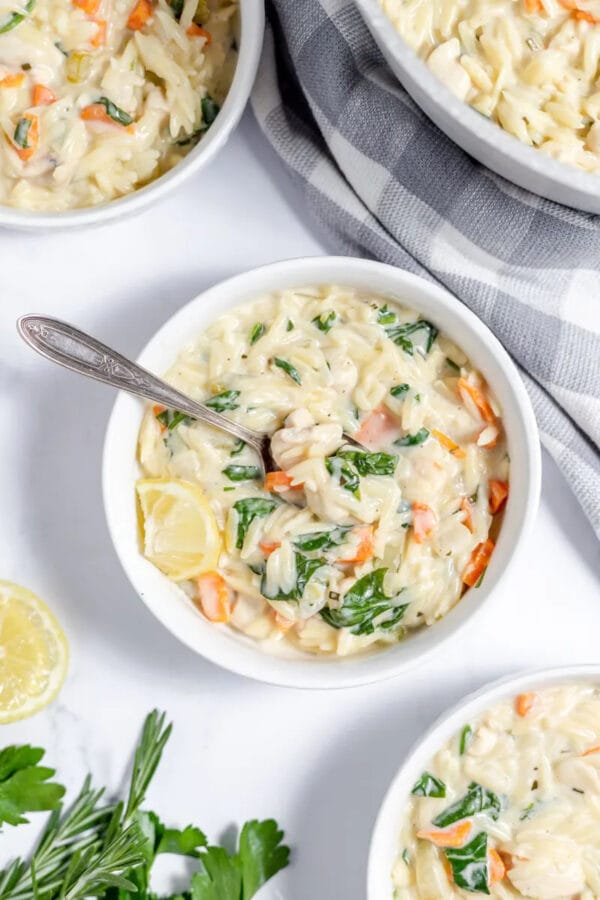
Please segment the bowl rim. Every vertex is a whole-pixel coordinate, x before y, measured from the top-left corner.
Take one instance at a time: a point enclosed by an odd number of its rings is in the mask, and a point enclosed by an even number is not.
[[[529,397],[513,362],[495,337],[472,312],[445,289],[403,270],[371,260],[323,256],[287,260],[262,266],[220,282],[200,294],[172,315],[146,344],[137,361],[151,370],[156,365],[166,368],[171,364],[194,328],[198,333],[223,312],[263,293],[310,284],[336,283],[371,290],[376,294],[393,297],[429,314],[445,317],[441,329],[448,332],[448,320],[461,334],[461,342],[476,348],[497,373],[496,389],[502,380],[502,406],[512,405],[513,427],[507,438],[519,447],[511,478],[519,487],[511,495],[490,568],[478,593],[469,592],[436,624],[381,652],[343,659],[318,657],[290,659],[265,652],[254,642],[227,627],[205,622],[186,600],[187,619],[178,607],[184,593],[141,556],[133,523],[129,532],[124,519],[134,523],[136,463],[137,434],[145,403],[120,392],[112,409],[106,433],[103,458],[103,498],[109,532],[119,560],[136,593],[165,627],[188,646],[211,661],[241,675],[281,686],[319,689],[348,687],[391,678],[422,662],[477,615],[495,592],[516,554],[522,550],[536,514],[540,494],[541,458],[537,428]]]
[[[411,746],[387,788],[373,826],[367,866],[367,900],[393,900],[393,888],[391,880],[392,864],[390,849],[399,846],[399,832],[402,803],[409,795],[415,770],[421,770],[450,737],[467,721],[479,715],[496,702],[527,690],[537,689],[541,690],[574,682],[600,680],[600,663],[581,663],[576,664],[520,670],[485,683],[459,700],[439,716]]]
[[[136,214],[178,187],[190,176],[208,164],[221,150],[238,124],[249,98],[255,79],[261,54],[265,27],[264,0],[244,0],[240,4],[241,29],[237,62],[232,82],[220,112],[204,138],[181,160],[170,170],[144,186],[125,195],[97,205],[61,211],[38,212],[0,204],[0,228],[11,228],[32,231],[55,230],[104,224],[112,220],[123,218]]]
[[[523,143],[500,126],[479,113],[466,102],[461,100],[438,78],[429,69],[426,64],[401,36],[383,9],[379,0],[355,0],[368,26],[377,39],[396,60],[403,71],[413,79],[437,109],[444,110],[465,129],[471,133],[495,155],[499,154],[535,178],[541,176],[567,191],[590,195],[600,200],[600,175],[589,173],[572,165],[555,159],[538,150]],[[531,186],[530,191],[553,203],[561,204],[558,200],[554,200]],[[572,207],[581,212],[587,212],[573,202]],[[480,163],[492,169],[491,164]],[[454,138],[449,139],[461,146]],[[520,184],[513,182],[518,190]],[[524,185],[521,190],[529,190]]]

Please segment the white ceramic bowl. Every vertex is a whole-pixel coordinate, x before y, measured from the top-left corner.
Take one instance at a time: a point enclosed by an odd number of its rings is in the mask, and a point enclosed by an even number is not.
[[[264,34],[264,0],[240,0],[240,15],[239,55],[233,80],[223,106],[210,129],[197,146],[172,169],[147,185],[120,198],[99,205],[66,211],[52,212],[36,212],[0,205],[0,226],[27,231],[43,231],[103,224],[111,220],[124,218],[139,212],[177,187],[186,179],[207,165],[223,147],[240,119],[252,90],[261,53]]]
[[[416,663],[454,635],[490,598],[529,530],[537,508],[540,486],[540,453],[536,423],[524,386],[511,360],[494,336],[465,306],[441,288],[394,267],[360,259],[322,257],[284,261],[260,268],[216,285],[186,305],[163,326],[138,357],[141,365],[159,374],[168,369],[183,348],[214,319],[230,309],[263,293],[314,284],[337,283],[395,298],[423,313],[464,350],[490,383],[502,407],[511,461],[511,491],[497,545],[482,587],[469,591],[455,608],[439,622],[391,648],[368,656],[333,659],[298,654],[293,658],[266,654],[256,642],[225,626],[211,624],[200,615],[183,592],[142,556],[138,544],[134,483],[139,474],[136,458],[136,444],[145,404],[124,393],[118,397],[109,422],[104,451],[103,474],[104,499],[109,529],[118,555],[131,582],[149,609],[174,635],[197,652],[228,669],[264,681],[290,686],[320,688],[344,687],[388,678]]]
[[[489,168],[516,184],[544,197],[575,208],[594,213],[600,213],[600,177],[560,162],[524,144],[458,98],[430,70],[401,37],[377,0],[355,0],[373,36],[397,77],[416,102],[438,127],[468,153]]]
[[[379,812],[373,833],[369,857],[367,881],[367,900],[393,900],[393,889],[391,879],[392,868],[398,854],[403,812],[413,785],[438,750],[469,721],[473,720],[491,706],[505,699],[530,690],[540,690],[559,685],[582,681],[600,683],[600,664],[591,664],[525,672],[498,680],[470,695],[437,720],[411,750],[391,784]]]

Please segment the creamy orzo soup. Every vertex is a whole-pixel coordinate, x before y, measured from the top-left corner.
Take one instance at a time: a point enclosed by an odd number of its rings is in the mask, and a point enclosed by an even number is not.
[[[222,316],[185,348],[165,378],[185,393],[258,432],[271,435],[271,448],[278,470],[262,474],[255,452],[241,442],[177,412],[149,408],[140,431],[139,458],[144,475],[142,491],[156,493],[156,481],[191,485],[202,490],[214,523],[197,547],[210,546],[209,560],[195,557],[182,532],[175,540],[172,509],[168,525],[145,524],[145,553],[177,581],[207,618],[225,623],[259,641],[278,641],[308,652],[343,655],[396,642],[413,630],[432,624],[456,604],[466,587],[478,587],[493,550],[496,523],[507,497],[509,464],[498,402],[465,355],[429,321],[387,299],[334,285],[265,295]],[[177,556],[175,568],[163,551],[169,545]],[[363,447],[348,444],[343,433],[356,439]],[[187,499],[199,509],[202,501]]]
[[[184,157],[212,124],[230,86],[237,58],[234,34],[238,0],[11,0],[0,1],[0,204],[35,210],[64,210],[101,203],[128,193],[158,177]]]
[[[600,896],[600,688],[588,684],[572,685],[526,693],[502,702],[462,728],[438,753],[415,783],[403,817],[399,853],[393,873],[396,900],[438,900],[465,897],[478,893],[500,898],[532,898],[536,900],[595,900]]]
[[[553,157],[591,172],[600,172],[600,89],[598,84],[600,53],[600,0],[436,0],[381,0],[384,9],[404,39],[427,63],[430,69],[459,97],[523,142]]]

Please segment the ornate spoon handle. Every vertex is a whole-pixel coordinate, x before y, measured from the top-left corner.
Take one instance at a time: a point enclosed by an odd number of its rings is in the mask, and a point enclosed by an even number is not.
[[[17,323],[19,334],[29,345],[44,357],[73,371],[169,408],[179,410],[247,442],[263,456],[265,440],[262,435],[234,422],[217,412],[191,399],[138,365],[84,332],[65,322],[49,317],[34,315],[27,315],[20,318]]]

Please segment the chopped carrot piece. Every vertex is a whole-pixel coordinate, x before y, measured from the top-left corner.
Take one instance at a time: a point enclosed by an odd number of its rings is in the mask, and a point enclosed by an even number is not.
[[[97,25],[97,29],[96,33],[91,41],[91,45],[95,47],[99,47],[103,46],[106,42],[106,33],[107,25],[106,20],[96,19],[94,20]]]
[[[192,22],[186,31],[187,35],[191,37],[201,37],[205,38],[206,42],[206,47],[210,45],[212,41],[212,36],[210,32],[202,27]]]
[[[25,80],[25,76],[23,72],[19,73],[14,73],[7,75],[0,79],[0,87],[8,88],[12,88],[21,86]]]
[[[431,433],[439,442],[443,446],[447,449],[457,458],[462,459],[466,457],[466,452],[453,440],[447,435],[442,432],[432,428]]]
[[[39,141],[39,130],[38,117],[30,113],[25,113],[20,120],[16,130],[18,131],[22,122],[29,122],[30,124],[27,130],[25,141],[26,147],[19,144],[13,143],[13,146],[18,156],[24,161],[28,161],[34,154]]]
[[[590,748],[582,753],[581,755],[582,757],[586,757],[597,753],[600,753],[600,745],[595,745]]]
[[[37,83],[33,87],[33,92],[32,96],[33,106],[41,106],[50,105],[55,102],[57,98],[53,91],[45,85]]]
[[[264,542],[259,542],[259,546],[263,553],[268,557],[273,552],[281,546],[281,542],[277,541],[269,542]]]
[[[502,859],[496,850],[493,848],[489,850],[488,857],[488,883],[490,886],[500,881],[505,877],[506,869]]]
[[[166,407],[159,404],[157,404],[152,407],[153,416],[154,415],[158,422],[161,432],[165,431],[167,427],[164,423],[158,420],[158,416],[166,410]]]
[[[432,531],[437,523],[437,519],[433,510],[425,504],[417,503],[413,503],[412,507],[413,515],[412,526],[413,524],[413,534],[414,540],[418,543],[423,543]]]
[[[454,883],[454,880],[452,867],[445,853],[441,858],[443,867],[449,882],[452,884]]]
[[[398,421],[388,409],[383,405],[374,410],[363,420],[358,431],[353,434],[356,441],[370,449],[375,449],[390,444],[395,436],[398,434]]]
[[[274,611],[273,617],[276,625],[278,629],[284,633],[288,632],[292,628],[294,627],[294,621],[287,618],[282,615],[278,611]]]
[[[496,514],[502,507],[506,501],[509,493],[508,482],[499,480],[492,479],[489,483],[489,506],[491,514]]]
[[[472,823],[467,820],[462,820],[445,829],[439,829],[425,830],[417,832],[417,837],[427,840],[439,847],[446,848],[455,848],[460,847],[464,844],[470,833],[472,828]]]
[[[195,605],[199,606],[206,618],[213,622],[228,622],[231,616],[232,606],[232,592],[222,576],[217,571],[209,571],[197,577],[197,596],[194,601]]]
[[[488,565],[495,546],[492,540],[488,539],[486,541],[479,544],[474,548],[470,559],[462,573],[462,580],[468,587],[474,587],[483,575]]]
[[[299,489],[304,485],[300,484],[293,485],[293,478],[287,473],[283,471],[275,471],[266,473],[264,485],[265,490],[276,493],[281,493],[288,490],[297,490]]]
[[[515,703],[516,712],[520,717],[524,717],[531,711],[536,701],[538,695],[534,692],[526,692],[517,696]]]
[[[89,15],[94,15],[98,10],[100,6],[101,0],[73,0],[74,5],[81,9]]]
[[[460,510],[464,513],[464,517],[462,523],[473,534],[472,505],[470,501],[466,496],[461,499]]]
[[[573,18],[580,21],[585,21],[591,24],[599,24],[600,20],[587,11],[576,9],[572,14]]]
[[[353,556],[349,558],[341,559],[337,559],[336,562],[342,564],[348,564],[352,563],[357,564],[363,563],[372,558],[374,549],[373,540],[373,527],[368,525],[353,528],[354,534],[359,537],[359,541]]]
[[[133,30],[138,30],[143,27],[152,15],[153,9],[152,5],[149,0],[138,0],[131,12],[127,21],[127,27]]]
[[[514,867],[514,863],[512,854],[505,850],[500,849],[496,851],[501,860],[504,864],[505,872],[507,872]]]
[[[458,379],[457,385],[459,394],[464,401],[466,396],[473,402],[482,418],[489,423],[494,423],[496,418],[483,390],[466,379],[462,377]]]
[[[532,14],[538,12],[542,12],[543,8],[541,0],[525,0],[525,8],[527,13]]]

